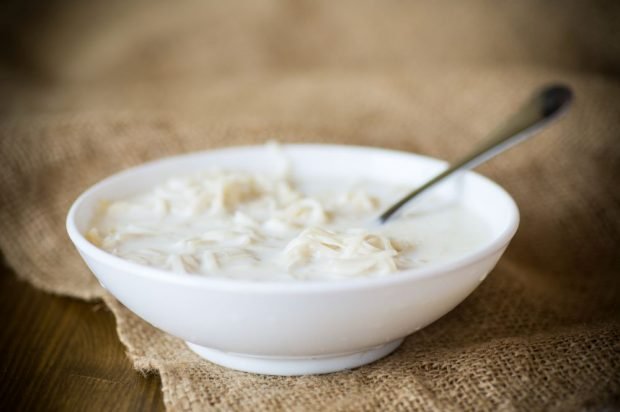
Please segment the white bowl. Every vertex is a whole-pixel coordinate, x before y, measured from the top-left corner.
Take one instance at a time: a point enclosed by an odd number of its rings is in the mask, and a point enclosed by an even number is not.
[[[100,199],[119,199],[147,189],[173,175],[185,174],[217,165],[225,168],[267,172],[273,170],[273,157],[263,146],[230,148],[168,158],[145,164],[114,175],[93,186],[79,197],[72,206],[67,217],[67,231],[82,257],[103,286],[129,309],[154,326],[186,341],[191,349],[210,361],[236,370],[275,375],[295,375],[325,373],[359,366],[381,358],[397,348],[406,336],[433,322],[455,307],[475,289],[496,264],[517,229],[519,217],[517,208],[511,197],[494,182],[469,171],[459,180],[458,201],[481,216],[491,231],[488,241],[463,257],[382,277],[332,281],[297,282],[228,280],[173,273],[129,262],[97,248],[83,237]],[[285,145],[285,150],[294,165],[294,174],[307,177],[357,177],[413,186],[446,167],[444,162],[408,153],[361,147],[325,145]],[[440,196],[454,196],[449,184],[437,189]]]

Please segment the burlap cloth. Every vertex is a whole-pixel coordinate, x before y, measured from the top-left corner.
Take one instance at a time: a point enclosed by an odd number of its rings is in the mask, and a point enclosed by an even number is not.
[[[591,410],[620,404],[620,252],[620,84],[616,81],[620,66],[619,7],[615,2],[515,2],[500,6],[495,2],[285,2],[211,3],[91,2],[88,6],[58,1],[34,14],[14,5],[12,19],[5,17],[2,116],[0,147],[0,246],[6,260],[20,277],[49,292],[86,299],[103,299],[116,316],[118,333],[136,369],[160,373],[166,406],[172,410],[230,409],[235,410]],[[573,85],[578,99],[568,116],[538,137],[479,168],[511,191],[522,211],[522,223],[516,238],[494,272],[466,301],[436,323],[408,338],[394,354],[376,363],[349,371],[322,376],[270,377],[231,371],[199,359],[180,341],[158,330],[131,314],[98,286],[65,235],[64,219],[72,200],[89,185],[120,169],[169,154],[276,139],[286,142],[328,142],[386,147],[453,159],[477,140],[536,87],[552,79]]]

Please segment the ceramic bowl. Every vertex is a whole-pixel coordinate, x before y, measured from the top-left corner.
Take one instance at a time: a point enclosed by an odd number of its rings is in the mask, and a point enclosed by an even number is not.
[[[174,273],[133,263],[110,254],[90,243],[84,236],[100,199],[115,200],[146,190],[170,176],[187,174],[213,166],[231,169],[266,172],[273,170],[274,157],[264,146],[249,146],[194,153],[154,161],[116,174],[96,184],[81,195],[72,206],[67,217],[67,231],[83,259],[104,288],[129,309],[152,325],[187,342],[190,349],[210,361],[234,369],[262,374],[293,375],[326,373],[356,367],[376,360],[394,351],[406,337],[433,322],[451,310],[462,301],[482,282],[498,261],[517,229],[519,218],[518,210],[513,200],[500,186],[474,172],[468,172],[437,189],[435,195],[459,202],[480,216],[491,231],[488,241],[461,257],[382,277],[327,281],[258,281],[232,280]],[[303,177],[364,178],[398,184],[415,185],[446,167],[442,161],[409,153],[362,147],[326,145],[285,145],[283,149],[292,162],[294,175]]]

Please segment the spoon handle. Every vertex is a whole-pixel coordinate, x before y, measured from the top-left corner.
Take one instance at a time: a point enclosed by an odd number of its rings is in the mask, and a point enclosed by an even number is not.
[[[447,169],[408,194],[380,215],[378,219],[380,223],[384,223],[389,219],[395,216],[402,208],[406,204],[415,197],[449,176],[459,171],[474,168],[493,157],[533,135],[566,110],[573,97],[573,93],[569,87],[561,85],[551,85],[543,88],[539,91],[501,126],[491,133],[488,138],[479,145],[468,155],[453,164]]]

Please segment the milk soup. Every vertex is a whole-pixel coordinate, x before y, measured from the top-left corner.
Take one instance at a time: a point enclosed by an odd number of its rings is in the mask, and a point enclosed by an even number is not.
[[[289,173],[259,174],[232,170],[211,169],[190,175],[172,177],[158,185],[128,198],[101,203],[87,233],[88,240],[105,251],[133,262],[178,273],[192,274],[197,276],[260,280],[327,280],[348,278],[385,276],[466,255],[488,239],[490,232],[481,218],[471,211],[457,204],[434,208],[426,208],[425,212],[405,214],[381,226],[369,224],[384,209],[412,188],[373,181],[338,179],[292,179]]]

